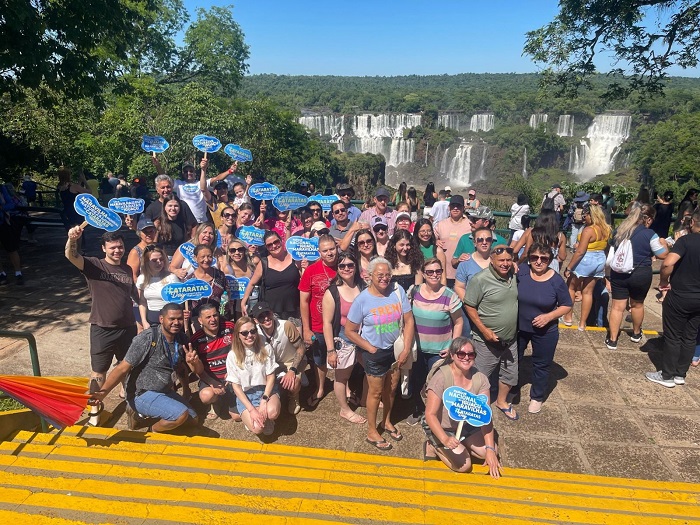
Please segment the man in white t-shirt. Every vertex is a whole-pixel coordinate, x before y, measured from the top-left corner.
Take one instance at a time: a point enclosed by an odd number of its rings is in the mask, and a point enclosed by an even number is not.
[[[438,201],[434,203],[434,204],[430,212],[430,216],[433,220],[433,224],[436,224],[440,221],[449,217],[449,202],[447,199],[447,192],[444,190],[440,190],[438,193]]]

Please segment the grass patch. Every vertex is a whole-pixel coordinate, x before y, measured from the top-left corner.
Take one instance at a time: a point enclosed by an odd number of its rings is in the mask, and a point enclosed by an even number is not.
[[[0,412],[2,412],[23,409],[27,407],[10,398],[2,397],[4,398],[0,398]]]

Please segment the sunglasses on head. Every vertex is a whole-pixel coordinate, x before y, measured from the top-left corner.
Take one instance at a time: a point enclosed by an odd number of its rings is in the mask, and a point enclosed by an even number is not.
[[[239,332],[240,335],[244,337],[249,337],[250,335],[257,334],[257,331],[255,330],[249,330],[245,331],[243,330]]]
[[[245,253],[246,249],[247,248],[241,247],[237,248],[229,248],[228,252],[232,254],[235,253]]]
[[[538,255],[530,255],[528,260],[532,263],[536,263],[540,261],[546,264],[550,262],[551,258],[550,256],[546,255],[542,256]]]
[[[494,254],[499,255],[505,252],[512,256],[513,252],[513,248],[505,246],[501,246],[494,248],[491,253]]]
[[[428,270],[423,270],[423,271],[427,276],[431,276],[436,275],[434,276],[439,276],[443,274],[443,269],[432,269]]]
[[[458,358],[464,360],[464,359],[469,360],[474,360],[476,356],[477,355],[475,351],[467,352],[461,350],[454,353],[454,355]]]
[[[343,270],[354,270],[356,266],[355,263],[339,263],[338,265],[338,269]]]

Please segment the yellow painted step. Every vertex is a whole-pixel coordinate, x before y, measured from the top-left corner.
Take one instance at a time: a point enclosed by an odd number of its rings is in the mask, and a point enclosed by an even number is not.
[[[88,522],[81,521],[52,516],[23,512],[18,512],[0,509],[0,523],[6,524],[17,523],[35,525],[88,525]],[[115,522],[104,522],[97,524],[94,522],[89,522],[89,525],[110,525]]]

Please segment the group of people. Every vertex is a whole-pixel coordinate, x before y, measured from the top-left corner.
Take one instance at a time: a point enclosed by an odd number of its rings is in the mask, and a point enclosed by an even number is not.
[[[588,204],[577,250],[562,279],[558,266],[566,257],[566,244],[559,230],[555,210],[545,210],[513,245],[495,232],[493,213],[470,193],[468,202],[458,193],[447,202],[448,216],[436,222],[433,215],[416,220],[410,202],[400,201],[391,209],[389,191],[377,188],[371,205],[362,211],[352,205],[353,187],[341,186],[327,216],[314,200],[298,213],[273,210],[246,195],[250,180],[229,183],[236,166],[208,180],[203,160],[198,181],[193,165],[184,165],[182,181],[173,181],[162,172],[155,178],[158,197],[136,221],[127,221],[140,240],[127,256],[121,232],[102,235],[104,258],[84,257],[78,245],[83,231],[76,226],[69,230],[65,256],[84,274],[93,299],[90,320],[90,344],[94,400],[100,400],[121,383],[131,429],[143,424],[159,433],[196,420],[190,401],[190,383],[197,380],[199,401],[209,407],[206,417],[239,420],[253,433],[271,435],[284,407],[291,415],[314,407],[325,397],[328,369],[334,370],[333,393],[340,407],[339,416],[350,424],[367,425],[367,443],[381,451],[389,450],[404,438],[391,412],[397,392],[413,405],[407,425],[422,425],[426,435],[424,458],[438,458],[455,471],[469,471],[473,457],[484,460],[494,478],[500,476],[493,422],[479,428],[465,424],[461,436],[442,402],[442,391],[456,385],[476,394],[495,395],[494,405],[509,421],[520,419],[511,401],[525,381],[518,369],[528,345],[532,348],[533,369],[528,412],[539,413],[547,396],[548,378],[559,336],[558,321],[570,319],[575,292],[589,285],[585,280],[598,260],[598,243],[607,242],[610,231],[600,207]],[[200,279],[211,284],[212,296],[180,305],[163,301],[160,292],[168,283]],[[295,235],[318,237],[318,261],[295,261],[284,242]],[[235,235],[240,227],[253,224],[265,230],[262,247],[248,245]],[[648,250],[663,257],[655,237],[644,234]],[[241,297],[228,283],[239,278],[249,279]],[[181,255],[180,244],[192,242],[194,263]],[[306,381],[312,383],[311,395],[302,403],[299,392]],[[648,221],[642,207],[627,220]],[[350,381],[353,371],[362,371],[363,385]],[[94,407],[89,424],[99,424],[99,407]],[[109,377],[105,376],[115,358],[118,364]],[[617,235],[636,234],[621,227]],[[366,418],[355,410],[366,405]],[[675,263],[685,265],[685,252]]]

